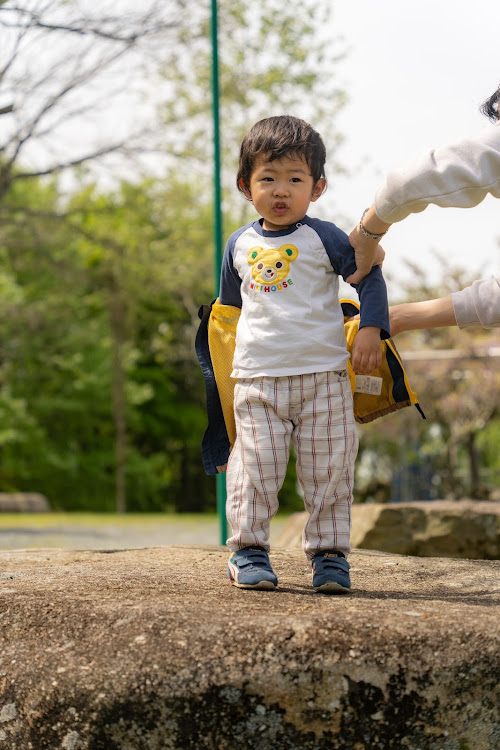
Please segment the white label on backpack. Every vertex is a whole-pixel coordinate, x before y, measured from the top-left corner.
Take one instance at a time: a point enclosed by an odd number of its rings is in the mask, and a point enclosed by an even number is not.
[[[355,379],[356,383],[355,392],[373,395],[380,395],[382,388],[382,378],[374,376],[360,375],[356,375]]]

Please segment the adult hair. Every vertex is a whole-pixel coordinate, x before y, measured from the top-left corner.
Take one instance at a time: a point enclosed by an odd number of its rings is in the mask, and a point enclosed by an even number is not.
[[[252,127],[243,140],[240,149],[239,166],[237,176],[237,187],[241,192],[242,188],[241,181],[246,189],[250,191],[250,180],[256,161],[264,155],[270,162],[286,156],[303,156],[308,164],[315,184],[321,178],[325,178],[324,168],[326,157],[326,151],[324,143],[319,133],[303,120],[292,116],[285,115],[270,117],[259,121]]]
[[[500,96],[500,85],[495,92],[487,99],[484,101],[480,107],[480,111],[493,122],[497,121],[499,117],[499,111],[498,111]]]

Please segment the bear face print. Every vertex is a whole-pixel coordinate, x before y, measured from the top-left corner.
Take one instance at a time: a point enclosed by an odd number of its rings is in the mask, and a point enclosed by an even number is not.
[[[288,276],[290,265],[298,256],[298,250],[296,246],[292,244],[284,244],[279,249],[271,248],[254,247],[250,249],[247,260],[252,267],[252,275],[256,282],[260,284],[275,284],[284,280]]]

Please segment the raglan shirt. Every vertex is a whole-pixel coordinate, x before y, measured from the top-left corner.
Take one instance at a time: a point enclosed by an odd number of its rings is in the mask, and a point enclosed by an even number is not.
[[[339,300],[339,276],[348,277],[356,268],[354,253],[346,234],[332,223],[306,216],[299,222],[281,231],[268,231],[262,228],[262,219],[246,225],[232,234],[227,243],[222,264],[219,303],[241,308],[241,313],[237,328],[232,378],[279,377],[327,371],[340,371],[346,368],[348,356],[344,331],[344,322]],[[359,285],[353,285],[359,294],[361,319],[360,326],[373,326],[381,328],[381,338],[388,338],[390,334],[386,286],[380,269],[377,265]]]

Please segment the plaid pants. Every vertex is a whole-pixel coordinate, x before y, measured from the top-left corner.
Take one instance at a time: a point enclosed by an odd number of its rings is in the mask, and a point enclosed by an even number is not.
[[[303,548],[307,557],[311,559],[318,550],[337,549],[347,554],[350,550],[351,509],[354,466],[358,445],[352,402],[352,392],[346,371],[317,373],[276,378],[266,377],[238,380],[235,389],[235,416],[237,437],[229,459],[227,471],[227,517],[232,529],[232,535],[226,542],[231,551],[258,544],[269,550],[269,536],[270,522],[278,510],[278,494],[286,475],[291,439],[297,455],[297,476],[303,490],[305,507],[309,514],[303,535]]]

